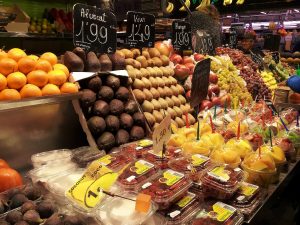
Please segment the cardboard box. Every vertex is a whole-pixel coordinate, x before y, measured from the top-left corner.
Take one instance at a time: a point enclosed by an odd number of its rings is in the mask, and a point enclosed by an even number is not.
[[[15,14],[17,15],[15,20],[9,23],[5,26],[5,29],[9,32],[20,32],[27,33],[28,31],[29,26],[30,18],[17,4],[14,5],[10,7],[2,7],[0,8],[0,12],[11,13]]]

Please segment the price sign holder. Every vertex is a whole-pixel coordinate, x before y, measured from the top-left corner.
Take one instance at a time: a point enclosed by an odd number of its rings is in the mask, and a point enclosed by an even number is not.
[[[256,63],[258,64],[260,70],[263,70],[264,68],[264,62],[262,56],[254,53],[251,51],[250,50],[250,55],[252,60]]]
[[[81,47],[87,52],[92,51],[96,53],[114,53],[116,50],[117,39],[117,35],[116,31],[117,23],[116,18],[114,14],[107,10],[103,10],[95,7],[79,3],[74,5],[73,10],[73,42],[76,47]]]
[[[152,140],[153,138],[153,152],[156,153],[162,152],[165,144],[169,139],[171,136],[171,116],[169,115],[167,115],[162,121],[155,129],[153,133]]]
[[[172,24],[172,42],[173,48],[177,51],[192,50],[192,46],[191,29],[191,24],[186,22],[182,20],[174,20]]]
[[[235,29],[234,28],[230,28],[229,31],[229,47],[232,48],[236,48],[237,46],[237,33]]]
[[[155,42],[155,16],[151,14],[138,12],[129,11],[127,14],[127,22],[126,39],[127,47],[130,48],[138,48],[140,49],[144,47],[153,47]]]
[[[273,52],[271,53],[272,57],[276,64],[278,64],[280,60],[280,54],[277,50],[276,52]]]
[[[193,35],[192,39],[192,43],[194,51],[195,52],[202,54],[216,55],[215,54],[215,48],[214,46],[212,37],[207,33],[205,31],[197,30]]]
[[[193,75],[192,79],[191,98],[190,104],[193,108],[194,107],[198,106],[204,99],[206,99],[208,93],[209,79],[210,69],[211,63],[211,59],[204,59],[196,64]]]

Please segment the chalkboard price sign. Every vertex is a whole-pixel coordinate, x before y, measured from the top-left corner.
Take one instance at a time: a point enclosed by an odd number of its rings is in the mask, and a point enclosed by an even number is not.
[[[117,39],[116,30],[117,24],[115,15],[109,11],[100,9],[95,7],[83,4],[75,4],[73,8],[73,21],[74,25],[73,32],[73,41],[75,46],[83,48],[86,51],[93,51],[97,53],[112,53],[116,51],[116,45]]]
[[[198,29],[193,35],[192,39],[192,43],[194,51],[195,52],[202,54],[216,55],[215,54],[215,48],[214,46],[212,37],[204,31],[199,31]]]
[[[272,57],[276,64],[278,64],[280,60],[280,53],[278,52],[272,52]]]
[[[135,48],[152,47],[154,46],[155,38],[155,16],[151,14],[136,12],[131,11],[127,13],[127,32],[126,38],[127,44],[129,48]]]
[[[230,28],[229,31],[229,47],[232,48],[236,48],[237,44],[237,33],[235,29],[234,28]]]
[[[172,44],[174,49],[178,51],[190,50],[192,49],[191,36],[191,24],[183,21],[181,20],[174,20],[172,24]]]
[[[252,60],[257,64],[258,64],[259,67],[262,71],[264,67],[264,62],[262,57],[260,55],[256,54],[251,51],[250,50],[250,55]]]

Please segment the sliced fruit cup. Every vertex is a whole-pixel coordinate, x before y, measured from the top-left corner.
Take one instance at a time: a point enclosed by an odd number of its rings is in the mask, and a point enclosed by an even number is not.
[[[285,169],[287,165],[287,161],[286,161],[279,163],[275,163],[276,167],[276,173],[275,173],[273,177],[272,175],[271,182],[273,184],[275,184],[279,182],[280,178],[280,174],[285,171]]]

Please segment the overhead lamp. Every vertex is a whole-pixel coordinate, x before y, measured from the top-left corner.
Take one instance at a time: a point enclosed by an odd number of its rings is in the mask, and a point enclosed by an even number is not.
[[[299,10],[298,9],[294,9],[295,12],[299,13]]]
[[[232,16],[230,15],[225,16],[228,18],[232,18]]]
[[[268,13],[264,12],[259,12],[262,14],[266,15]]]

